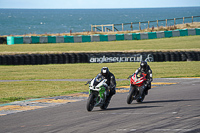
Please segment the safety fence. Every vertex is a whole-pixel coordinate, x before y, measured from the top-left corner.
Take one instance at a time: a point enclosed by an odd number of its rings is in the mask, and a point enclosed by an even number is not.
[[[7,39],[7,43],[8,45],[19,44],[28,44],[47,43],[74,43],[91,42],[110,41],[130,40],[139,40],[148,39],[165,38],[182,36],[199,35],[200,35],[200,28],[195,28],[193,29],[180,29],[169,31],[148,32],[142,33],[137,33],[119,34],[115,34],[103,35],[99,34],[91,35],[87,35],[69,36],[8,36]]]
[[[126,53],[120,52],[100,53],[70,53],[50,54],[28,54],[8,55],[0,55],[0,65],[32,65],[51,64],[58,64],[79,63],[101,63],[122,62],[139,62],[143,60],[145,60],[149,62],[154,62],[175,61],[200,61],[200,51],[182,51],[180,52],[144,52]]]
[[[162,26],[169,26],[173,25],[175,26],[176,24],[193,23],[195,18],[198,23],[200,20],[200,16],[192,16],[190,17],[173,18],[169,19],[156,20],[150,21],[134,22],[129,23],[113,24],[96,25],[91,25],[91,31],[93,31],[98,32],[96,31],[105,32],[112,31],[112,32],[117,31],[121,31],[132,30],[130,31],[136,30],[149,29],[151,24],[153,26],[151,27],[156,27],[158,28]]]

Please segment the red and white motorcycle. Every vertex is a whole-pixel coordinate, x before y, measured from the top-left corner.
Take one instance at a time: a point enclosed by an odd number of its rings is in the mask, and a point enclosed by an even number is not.
[[[145,88],[146,74],[142,73],[137,73],[139,74],[134,73],[134,74],[129,76],[130,79],[131,77],[130,84],[130,89],[129,93],[127,97],[127,103],[130,104],[131,104],[133,100],[135,100],[139,103],[140,103],[144,100],[145,96],[144,91]]]

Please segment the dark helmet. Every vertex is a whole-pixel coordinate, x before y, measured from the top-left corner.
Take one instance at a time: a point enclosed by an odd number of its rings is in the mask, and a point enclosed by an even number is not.
[[[108,67],[103,67],[101,70],[101,74],[106,77],[107,75],[108,77],[109,71]]]
[[[141,71],[145,71],[147,69],[147,65],[148,65],[146,61],[141,61],[140,65],[141,69]]]

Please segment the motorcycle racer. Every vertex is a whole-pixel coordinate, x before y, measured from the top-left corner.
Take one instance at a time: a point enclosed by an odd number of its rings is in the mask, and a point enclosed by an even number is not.
[[[108,98],[106,98],[108,102],[110,101],[112,96],[116,93],[115,86],[116,88],[116,82],[114,74],[109,71],[108,67],[104,67],[101,69],[101,73],[98,74],[101,75],[106,79],[107,79],[106,83],[108,84],[108,87],[110,91],[110,94],[106,97]]]
[[[147,82],[146,80],[144,93],[146,95],[148,95],[148,90],[151,89],[151,83],[153,80],[152,75],[152,71],[150,67],[147,63],[146,61],[141,61],[140,66],[135,72],[137,74],[140,72],[147,74],[146,76]]]

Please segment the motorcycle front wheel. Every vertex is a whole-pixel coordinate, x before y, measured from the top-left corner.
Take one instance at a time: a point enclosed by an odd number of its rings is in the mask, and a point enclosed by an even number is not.
[[[131,89],[127,97],[127,104],[131,104],[134,99],[134,88],[133,87],[129,88]]]
[[[87,107],[86,105],[87,111],[92,111],[94,107],[95,103],[94,98],[95,97],[94,94],[90,94],[88,99],[87,102]]]

